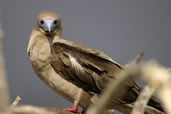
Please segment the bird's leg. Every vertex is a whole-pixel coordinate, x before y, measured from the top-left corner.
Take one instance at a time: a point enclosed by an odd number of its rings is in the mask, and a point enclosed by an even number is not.
[[[82,113],[78,111],[78,109],[79,105],[77,103],[76,105],[72,105],[74,106],[70,108],[64,108],[64,110],[69,111],[75,113],[82,114]]]
[[[83,113],[78,111],[79,103],[81,99],[83,91],[81,88],[80,90],[76,96],[76,99],[75,99],[73,107],[69,108],[65,108],[64,110],[65,110],[76,113],[81,114]]]

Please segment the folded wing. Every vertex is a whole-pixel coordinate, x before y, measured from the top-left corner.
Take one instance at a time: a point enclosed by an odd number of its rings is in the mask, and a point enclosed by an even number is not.
[[[64,40],[60,40],[58,41],[53,44],[51,64],[55,70],[56,72],[60,73],[63,78],[73,83],[79,87],[82,88],[90,93],[92,92],[95,93],[99,94],[104,87],[107,81],[111,78],[116,78],[115,74],[116,74],[117,71],[122,69],[122,66],[117,63],[107,56],[101,52],[91,48],[89,48],[78,43],[76,43]]]

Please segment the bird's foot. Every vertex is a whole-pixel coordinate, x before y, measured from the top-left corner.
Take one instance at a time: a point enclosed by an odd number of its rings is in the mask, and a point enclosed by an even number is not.
[[[83,114],[83,113],[78,111],[78,109],[79,105],[74,105],[73,107],[69,108],[64,108],[65,111],[73,112],[74,113]]]

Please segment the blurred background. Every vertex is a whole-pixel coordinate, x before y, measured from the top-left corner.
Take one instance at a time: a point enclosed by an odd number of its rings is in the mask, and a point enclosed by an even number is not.
[[[57,12],[61,15],[63,24],[63,38],[69,40],[81,43],[105,52],[107,55],[111,56],[114,60],[123,65],[127,63],[143,50],[145,54],[143,61],[149,60],[155,58],[161,64],[167,67],[171,67],[171,30],[171,1],[167,0],[129,0],[77,0],[0,0],[0,4],[2,7],[2,24],[4,32],[4,49],[6,66],[8,71],[8,78],[10,91],[12,100],[19,94],[22,98],[21,104],[39,105],[38,106],[68,107],[73,105],[67,101],[50,89],[37,77],[33,71],[26,53],[28,40],[37,16],[41,11],[50,10]]]

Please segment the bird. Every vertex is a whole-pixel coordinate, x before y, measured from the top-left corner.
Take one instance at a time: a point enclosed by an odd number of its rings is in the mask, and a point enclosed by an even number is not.
[[[33,68],[38,75],[40,71],[45,73],[44,69],[49,69],[53,70],[54,74],[59,74],[57,75],[66,81],[65,85],[70,84],[74,85],[78,88],[82,89],[82,91],[91,96],[94,95],[99,95],[105,89],[108,82],[112,79],[117,79],[117,72],[124,70],[124,67],[102,52],[84,45],[82,44],[62,39],[62,21],[59,15],[52,11],[44,11],[39,14],[36,23],[36,25],[32,32],[30,39],[28,51]],[[132,79],[126,86],[127,90],[125,95],[119,99],[113,99],[120,103],[124,103],[128,104],[134,102],[142,89],[142,88],[137,85]],[[150,106],[157,108],[161,110],[160,105],[159,107],[158,102],[152,99],[149,103]],[[43,80],[50,85],[55,86],[49,80],[45,79],[41,76],[38,76]],[[45,56],[43,52],[47,52],[49,53]],[[45,66],[44,68],[45,64],[49,64],[47,68]],[[38,67],[42,65],[42,69]],[[44,62],[41,62],[43,58]],[[35,64],[41,64],[36,66]],[[84,99],[84,94],[83,97]]]
[[[92,96],[80,88],[62,78],[59,74],[55,72],[48,59],[50,57],[51,53],[51,51],[48,39],[47,40],[47,36],[45,36],[41,28],[41,27],[43,24],[43,19],[40,23],[40,19],[43,18],[47,17],[47,19],[52,17],[55,16],[55,18],[60,19],[58,15],[57,15],[53,12],[49,12],[45,11],[40,14],[37,19],[36,24],[31,33],[30,38],[28,43],[27,52],[29,59],[34,71],[41,80],[48,85],[49,88],[51,88],[61,96],[62,96],[69,101],[73,103],[73,107],[69,108],[64,108],[64,110],[80,113],[78,110],[78,107],[81,106],[84,111],[92,102],[91,100]],[[54,25],[56,23],[55,21]]]

